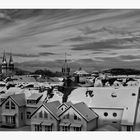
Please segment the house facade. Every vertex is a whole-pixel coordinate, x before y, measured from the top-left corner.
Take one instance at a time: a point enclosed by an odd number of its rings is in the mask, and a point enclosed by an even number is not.
[[[24,96],[26,95],[23,94],[20,94],[16,95],[12,95],[7,98],[1,105],[1,112],[2,120],[1,120],[3,128],[4,127],[20,127],[25,125],[25,105],[26,105]]]
[[[58,112],[57,108],[60,104],[60,102],[58,101],[53,101],[55,102],[45,103],[44,103],[36,110],[35,111],[31,116],[31,130],[34,131],[58,131],[59,129],[59,119],[57,115],[57,110]]]
[[[60,131],[88,131],[95,130],[98,126],[98,118],[97,114],[94,113],[96,112],[91,111],[87,106],[87,105],[82,102],[80,103],[79,103],[72,105],[63,112],[63,113],[59,115],[60,119],[59,128]]]

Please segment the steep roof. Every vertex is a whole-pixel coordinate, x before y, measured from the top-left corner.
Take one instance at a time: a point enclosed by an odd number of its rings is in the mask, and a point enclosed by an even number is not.
[[[57,109],[59,105],[60,107],[60,102],[58,101],[55,101],[47,103],[43,103],[32,113],[31,118],[43,105],[45,109],[46,108],[58,121],[59,119],[59,118],[57,114],[58,110],[59,109]]]
[[[19,106],[25,106],[26,105],[25,94],[23,93],[21,94],[15,94],[10,96],[18,105]]]
[[[81,102],[73,105],[72,105],[84,118],[88,121],[92,120],[98,117],[98,116],[95,112],[88,108],[88,107],[85,103]]]
[[[60,102],[58,101],[54,101],[52,102],[42,104],[47,108],[50,110],[48,111],[51,111],[55,118],[56,117],[58,119],[59,119],[58,116],[57,111],[58,113],[58,109],[57,109],[59,105],[60,107]]]

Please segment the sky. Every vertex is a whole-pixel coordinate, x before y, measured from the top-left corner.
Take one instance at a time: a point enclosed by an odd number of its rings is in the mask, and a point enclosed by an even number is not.
[[[67,53],[67,57],[70,66],[72,70],[76,70],[80,67],[85,70],[89,72],[96,70],[99,70],[111,68],[131,68],[140,69],[140,10],[134,9],[90,9],[22,9],[0,9],[0,58],[1,60],[4,50],[5,50],[8,62],[9,58],[9,54],[12,53],[14,61],[16,66],[21,68],[27,70],[33,71],[37,69],[49,69],[55,71],[60,71],[64,63],[65,53]]]

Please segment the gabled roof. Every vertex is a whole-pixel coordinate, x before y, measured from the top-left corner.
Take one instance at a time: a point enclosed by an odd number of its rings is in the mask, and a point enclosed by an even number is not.
[[[60,116],[58,115],[62,114],[63,111],[59,109],[63,106],[65,106],[66,108],[66,109],[70,107],[72,104],[73,106],[72,102],[66,102],[64,103],[63,103],[59,106],[58,107],[57,115]],[[64,109],[64,111],[65,111],[65,110]]]
[[[58,110],[57,107],[58,109],[58,105],[59,107],[61,103],[58,101],[54,101],[52,102],[44,103],[43,105],[48,109],[51,111],[55,118],[59,119],[57,114]]]
[[[32,117],[43,105],[44,107],[44,108],[48,110],[58,121],[59,119],[57,113],[58,109],[57,109],[59,105],[60,107],[60,102],[58,101],[52,101],[54,102],[44,103],[35,110],[31,116]]]
[[[61,116],[63,114],[65,114],[63,113],[67,111],[71,108],[72,108],[82,117],[88,122],[96,118],[98,118],[98,116],[95,112],[88,108],[88,107],[85,103],[81,102],[78,103],[73,105],[73,104],[68,107],[65,111],[58,115]]]
[[[83,102],[79,102],[81,103],[74,104],[73,106],[84,118],[88,121],[92,120],[96,118],[98,118],[98,116],[95,112],[88,108],[88,106]]]
[[[8,96],[4,102],[2,102],[2,104],[0,105],[3,105],[10,97],[19,107],[24,106],[26,105],[25,94],[23,93],[21,94],[15,94]]]
[[[58,110],[61,106],[65,105],[67,107],[71,106],[72,104],[73,106],[72,102],[69,101],[69,102],[62,103],[59,107],[58,105]]]
[[[23,93],[21,94],[15,94],[10,96],[18,105],[19,106],[25,106],[26,105],[25,94]]]

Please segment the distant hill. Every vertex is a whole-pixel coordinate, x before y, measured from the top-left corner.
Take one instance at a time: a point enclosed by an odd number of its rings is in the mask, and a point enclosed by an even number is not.
[[[140,75],[140,70],[132,69],[116,68],[111,68],[113,69],[110,69],[102,71],[102,72],[107,73],[111,73],[113,75]]]

